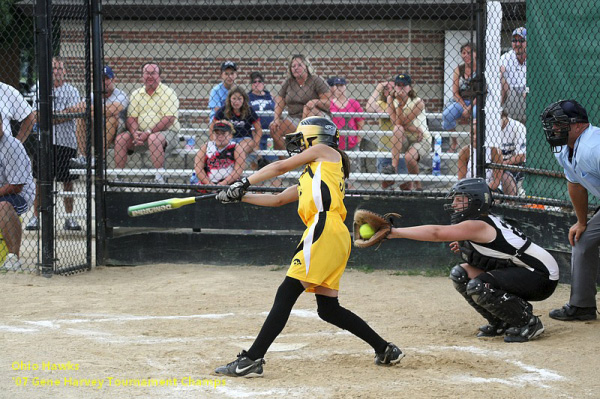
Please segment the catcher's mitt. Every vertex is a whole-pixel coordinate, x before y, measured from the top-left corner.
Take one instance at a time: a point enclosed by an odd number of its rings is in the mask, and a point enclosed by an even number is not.
[[[353,226],[354,236],[354,244],[356,247],[363,248],[369,247],[379,243],[389,235],[393,226],[393,219],[401,217],[398,213],[388,213],[384,215],[380,215],[374,212],[363,209],[357,209],[354,214],[354,222]],[[372,237],[366,239],[360,236],[360,227],[365,224],[369,224],[375,231]]]

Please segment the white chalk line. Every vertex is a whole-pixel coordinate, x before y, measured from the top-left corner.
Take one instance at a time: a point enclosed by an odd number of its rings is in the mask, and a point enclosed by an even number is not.
[[[555,372],[550,370],[526,364],[520,361],[513,359],[514,355],[504,352],[496,350],[491,350],[470,346],[430,346],[423,348],[413,348],[414,351],[420,353],[429,353],[437,351],[456,351],[469,353],[478,356],[488,358],[493,358],[515,366],[524,372],[507,378],[487,377],[478,377],[466,375],[454,375],[447,379],[442,380],[446,383],[450,382],[454,383],[473,383],[477,384],[486,383],[495,383],[517,387],[522,387],[528,384],[532,384],[542,388],[551,389],[552,387],[546,383],[566,380],[566,378]]]
[[[88,323],[120,323],[156,320],[220,319],[237,316],[233,313],[224,313],[220,314],[206,314],[167,316],[129,315],[114,316],[108,315],[79,315],[81,318],[31,321],[22,321],[22,323],[35,327],[24,327],[5,325],[0,325],[0,331],[16,333],[35,333],[45,329],[59,329],[65,326],[64,332],[102,342],[122,344],[150,344],[187,343],[211,341],[236,340],[244,339],[253,340],[255,336],[183,337],[171,338],[140,336],[142,335],[126,337],[91,329],[79,329],[66,326]],[[489,350],[471,346],[466,347],[454,346],[431,346],[420,348],[410,348],[416,353],[429,353],[439,351],[460,351],[487,358],[495,358],[517,367],[524,372],[507,378],[465,376],[461,375],[452,376],[451,381],[466,383],[497,383],[512,386],[522,386],[528,384],[533,384],[543,388],[552,388],[546,383],[565,380],[564,377],[553,371],[529,365],[517,360],[512,359],[510,354],[496,350]],[[281,334],[279,338],[307,338],[317,336],[351,335],[347,331],[341,330],[336,332]],[[297,309],[292,311],[292,316],[303,318],[319,318],[314,310]],[[273,351],[294,351],[301,348],[306,344],[283,344],[282,348]],[[243,392],[231,392],[234,397],[246,397]],[[264,391],[267,396],[270,391]]]

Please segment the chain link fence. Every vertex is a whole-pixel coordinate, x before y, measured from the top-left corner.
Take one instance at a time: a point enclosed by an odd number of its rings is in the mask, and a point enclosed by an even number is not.
[[[527,127],[541,133],[537,115],[527,123],[527,11],[525,1],[505,2],[460,1],[408,2],[400,8],[390,2],[371,6],[344,2],[277,2],[271,6],[258,2],[235,6],[214,0],[188,5],[166,1],[126,6],[110,1],[104,1],[104,55],[112,86],[122,91],[120,105],[130,104],[130,108],[108,124],[106,137],[108,181],[116,189],[143,190],[157,187],[175,189],[191,184],[199,184],[198,191],[209,191],[219,184],[227,184],[287,155],[281,137],[295,130],[298,120],[310,115],[329,116],[342,132],[340,147],[350,155],[352,172],[348,181],[348,192],[388,195],[441,195],[460,178],[477,175],[484,176],[509,206],[526,203],[566,206],[561,172],[550,183],[552,190],[539,190],[538,177],[524,179],[529,175],[539,176],[558,169],[551,161],[543,165],[527,163],[527,152],[549,158],[547,145],[540,140],[527,144]],[[478,114],[486,131],[481,168],[476,165],[477,153],[470,144],[476,130]],[[288,186],[299,176],[298,170],[263,184],[267,187]],[[161,107],[142,111],[154,89],[163,98]],[[214,135],[214,122],[224,120],[233,124],[228,133]],[[148,68],[161,72],[156,79],[146,74]],[[227,144],[232,140],[243,151],[239,154]],[[477,111],[477,95],[485,105]]]
[[[2,2],[3,21],[0,27],[0,41],[5,55],[0,62],[0,107],[3,124],[1,172],[2,180],[2,213],[0,223],[3,239],[0,243],[0,253],[5,271],[41,272],[45,274],[66,273],[88,268],[91,264],[91,215],[89,211],[92,196],[89,176],[81,175],[72,169],[72,163],[77,156],[78,143],[86,143],[75,134],[80,130],[89,132],[89,119],[86,115],[86,98],[90,98],[90,64],[89,19],[87,2],[73,1],[56,4],[50,13],[34,1],[24,2],[8,1]],[[36,36],[36,22],[46,22],[47,15],[52,15],[52,33],[47,36],[51,49],[52,59],[46,58],[48,74],[45,81],[52,83],[50,96],[43,97],[41,89],[40,62],[43,58],[38,51],[40,36]],[[41,111],[45,104],[52,107],[50,127],[42,130]],[[48,254],[49,263],[44,264],[42,253]]]
[[[53,1],[52,55],[60,56],[64,85],[72,88],[62,108],[56,108],[60,97],[55,89],[54,131],[68,127],[67,154],[51,155],[57,165],[68,161],[69,169],[52,188],[57,265],[70,269],[91,260],[91,177],[98,163],[106,177],[107,190],[136,191],[206,192],[250,174],[272,162],[287,156],[282,139],[304,117],[316,114],[331,118],[341,131],[340,147],[350,155],[352,171],[346,187],[351,194],[442,196],[461,177],[484,175],[505,205],[566,210],[569,204],[564,177],[545,140],[538,117],[547,104],[565,97],[576,98],[589,109],[592,123],[599,107],[593,79],[586,78],[596,62],[592,21],[586,29],[578,28],[578,16],[594,3],[567,9],[557,2],[550,16],[541,1],[494,2],[473,0],[404,2],[400,8],[395,2],[305,1],[254,1],[238,5],[216,0],[189,3],[165,0],[147,2],[106,0],[102,1],[102,65],[104,117],[100,141],[91,134],[92,112],[90,49],[90,0]],[[7,55],[0,64],[1,80],[30,98],[35,112],[37,71],[33,29],[33,2],[2,2],[13,20],[4,19],[0,39]],[[294,183],[301,171],[293,171],[263,184],[262,190],[275,191]],[[26,230],[24,244],[30,245],[33,258],[40,257],[37,230]],[[590,54],[570,54],[570,40],[578,43]],[[33,207],[22,216],[25,227],[32,221]],[[550,27],[561,21],[560,35]],[[526,72],[528,55],[536,61]],[[34,128],[30,138],[44,133]],[[548,84],[558,79],[566,84]]]
[[[460,59],[460,45],[473,41],[476,5],[471,1],[423,4],[359,6],[350,1],[335,5],[324,2],[277,2],[277,6],[268,7],[257,2],[242,6],[228,6],[223,2],[200,2],[195,6],[179,6],[177,2],[164,1],[147,6],[127,7],[105,0],[104,58],[114,74],[113,85],[129,96],[127,117],[113,124],[119,126],[117,135],[107,134],[107,175],[113,183],[139,186],[144,180],[149,188],[158,184],[173,188],[180,184],[200,183],[203,192],[218,184],[227,184],[287,155],[281,137],[294,131],[299,120],[310,115],[323,115],[332,119],[342,133],[340,147],[348,153],[352,162],[348,190],[396,195],[414,194],[434,190],[439,194],[457,181],[457,163],[461,145],[467,144],[471,126],[470,114],[445,124],[443,113],[452,99],[452,85],[448,83]],[[156,89],[165,99],[163,108],[140,114],[140,104],[148,104],[147,93]],[[264,186],[288,186],[299,176],[299,170],[268,182]],[[232,122],[232,133],[214,135],[214,120]],[[161,70],[158,80],[147,75],[147,68]],[[227,145],[232,139],[243,150],[238,154]],[[173,121],[161,127],[159,116]],[[170,98],[160,90],[176,93]]]

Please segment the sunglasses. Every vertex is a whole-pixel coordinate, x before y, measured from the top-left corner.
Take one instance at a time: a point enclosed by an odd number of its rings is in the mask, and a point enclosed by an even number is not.
[[[261,80],[255,80],[251,83],[255,84],[253,83],[263,83],[263,81]]]
[[[524,39],[512,39],[512,43],[524,43],[527,41]]]

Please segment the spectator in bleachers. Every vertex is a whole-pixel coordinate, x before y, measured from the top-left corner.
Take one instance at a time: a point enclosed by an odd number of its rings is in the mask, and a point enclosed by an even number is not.
[[[527,93],[526,74],[527,66],[526,62],[527,56],[527,30],[523,27],[519,27],[512,32],[512,50],[502,55],[500,59],[501,71],[502,95],[502,104],[507,111],[508,116],[523,123],[526,123],[526,97]]]
[[[323,116],[331,119],[330,108],[330,101],[331,93],[329,85],[320,77],[315,74],[314,70],[307,57],[299,54],[291,56],[288,65],[288,75],[275,99],[275,108],[274,119],[270,127],[270,131],[276,149],[283,150],[285,146],[283,138],[286,134],[295,132],[300,120],[312,116]],[[283,119],[282,114],[287,106],[288,116]]]
[[[476,120],[472,122],[471,144],[464,147],[459,151],[458,166],[458,179],[471,178],[475,178],[475,162],[477,158]],[[516,195],[517,191],[516,180],[512,174],[501,169],[493,169],[487,168],[485,179],[488,185],[492,191],[499,192],[508,195]],[[485,163],[503,164],[502,152],[496,146],[485,146]]]
[[[409,174],[419,174],[419,161],[431,153],[432,139],[427,124],[424,101],[418,97],[412,86],[412,78],[407,74],[401,74],[395,77],[394,92],[389,95],[387,101],[387,111],[394,126],[393,130],[394,134],[391,141],[392,163],[383,169],[383,173],[390,174],[397,173],[401,153],[403,153],[407,169]],[[422,190],[421,181],[404,182],[400,187],[404,190]]]
[[[77,157],[76,121],[73,115],[79,111],[80,95],[76,88],[66,82],[66,70],[64,62],[60,57],[54,57],[52,61],[53,73],[53,81],[52,100],[53,108],[52,114],[53,122],[53,134],[55,180],[63,183],[63,190],[71,193],[74,189],[74,181],[78,179],[78,176],[70,173],[70,159]],[[72,215],[74,207],[74,198],[69,196],[63,196],[64,205],[67,216],[63,225],[64,230],[79,231],[81,227]],[[37,138],[33,137],[33,142],[28,144],[33,168],[33,177],[37,179],[39,168],[47,165],[39,165],[39,155]],[[33,209],[34,215],[26,226],[26,230],[39,230],[39,224],[38,218],[39,212],[39,185],[36,191],[36,196]],[[32,109],[37,109],[37,94],[33,101]]]
[[[259,72],[251,72],[250,77],[251,89],[248,94],[250,105],[255,112],[271,111],[275,111],[275,103],[269,91],[265,89],[265,83],[263,75]],[[263,132],[260,143],[260,150],[267,150],[267,140],[271,137],[270,133],[267,133],[269,126],[273,120],[273,115],[259,115],[261,126]],[[271,156],[263,156],[258,158],[258,167],[260,168],[271,162],[277,160],[277,157]]]
[[[388,96],[394,91],[394,78],[390,79],[390,80],[378,83],[375,89],[371,94],[366,104],[367,112],[374,113],[382,113],[387,115],[387,102]],[[393,131],[393,125],[388,115],[388,117],[379,118],[379,127],[381,131]],[[386,136],[382,136],[379,141],[379,151],[391,151],[391,138]],[[391,168],[391,158],[378,158],[376,167],[378,173],[383,173],[383,169],[390,165]],[[404,159],[401,159],[395,173],[403,174],[407,173],[406,166]],[[385,189],[394,185],[394,181],[382,181],[382,188]]]
[[[501,133],[500,142],[498,146],[501,150],[503,158],[503,162],[505,165],[524,166],[526,161],[526,127],[521,123],[508,117],[506,111],[502,111],[501,118]],[[521,181],[524,177],[522,173],[517,172],[505,171],[514,177],[515,183]],[[507,185],[509,183],[503,183],[503,186]]]
[[[103,69],[104,83],[104,104],[105,132],[104,151],[105,155],[109,146],[113,145],[116,135],[123,132],[126,128],[127,108],[129,100],[126,94],[115,86],[115,76],[114,72],[110,66],[105,65]],[[79,167],[84,167],[87,165],[86,152],[86,124],[84,118],[78,118],[76,131],[78,147],[80,156],[74,160],[74,164]],[[86,104],[85,100],[79,104],[80,112],[85,112]],[[93,92],[91,100],[93,106]]]
[[[209,101],[208,105],[210,110],[209,123],[211,123],[218,109],[223,107],[229,91],[231,88],[235,86],[235,81],[237,77],[237,64],[231,61],[226,61],[221,64],[221,76],[222,82],[214,86],[211,90],[209,96]]]
[[[443,120],[442,124],[443,129],[447,131],[455,131],[458,119],[469,119],[471,114],[475,115],[475,87],[473,81],[477,74],[475,61],[476,55],[476,50],[473,44],[469,42],[461,45],[460,52],[463,63],[458,66],[454,69],[452,88],[453,97],[449,104],[444,108],[442,115]],[[457,152],[458,142],[456,137],[451,137],[449,152]]]
[[[331,77],[327,82],[331,88],[332,95],[330,109],[331,112],[339,112],[360,113],[364,112],[357,100],[346,97],[346,79],[343,77]],[[365,123],[365,119],[361,117],[352,117],[346,118],[338,116],[331,119],[340,131],[345,130],[362,130]],[[357,135],[340,135],[339,148],[346,151],[357,151],[360,149],[361,137]],[[357,172],[361,171],[359,159],[351,159],[351,172]]]
[[[219,109],[215,115],[215,120],[226,120],[232,123],[235,129],[233,139],[241,148],[243,152],[243,157],[242,162],[245,163],[249,154],[259,147],[262,134],[262,130],[260,120],[255,111],[250,106],[249,98],[246,92],[240,87],[235,87],[229,91],[226,99],[225,106]],[[209,132],[212,140],[214,120],[209,127]]]
[[[17,89],[0,81],[0,115],[2,119],[4,134],[13,135],[10,123],[12,120],[20,122],[21,124],[19,131],[16,136],[23,144],[29,135],[35,122],[35,116],[31,107]]]
[[[8,252],[1,268],[5,270],[17,271],[21,269],[20,252],[22,233],[21,223],[19,216],[26,212],[32,206],[35,196],[35,184],[33,180],[30,160],[21,142],[10,134],[10,130],[4,131],[4,118],[0,112],[0,230]],[[4,104],[4,99],[0,96],[0,103]]]
[[[234,127],[232,123],[228,121],[215,120],[213,124],[211,140],[201,146],[195,158],[195,167],[194,167],[199,184],[210,185],[228,185],[240,179],[243,171],[244,161],[244,155],[241,146],[236,144],[233,138]]]
[[[178,143],[178,137],[180,126],[178,118],[179,110],[179,100],[174,90],[161,82],[162,69],[156,62],[146,62],[141,69],[144,86],[134,91],[131,96],[131,100],[127,112],[126,131],[118,135],[115,141],[115,162],[116,168],[123,169],[127,162],[127,156],[137,149],[149,151],[151,161],[155,169],[155,182],[164,184],[164,167],[166,155],[175,149]]]

